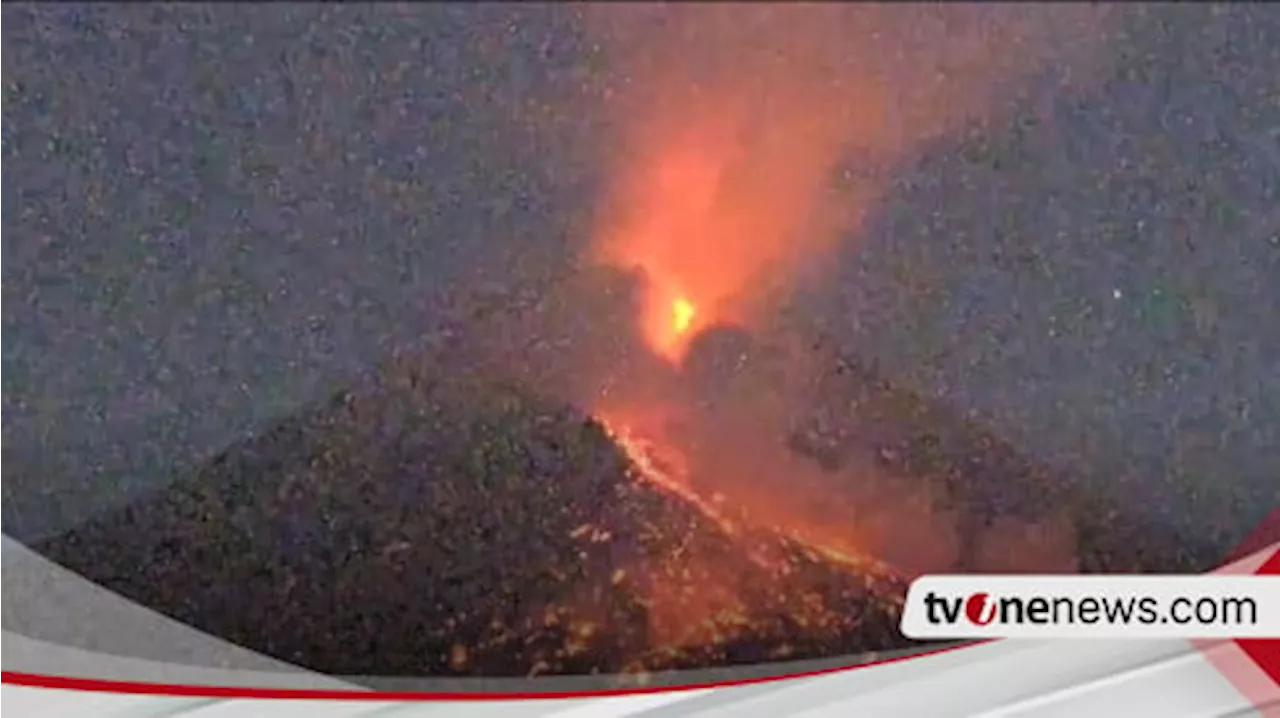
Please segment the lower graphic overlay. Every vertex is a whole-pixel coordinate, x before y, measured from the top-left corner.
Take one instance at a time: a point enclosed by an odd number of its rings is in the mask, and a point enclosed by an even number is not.
[[[1262,539],[1245,543],[1250,552],[1208,576],[930,576],[911,585],[902,628],[914,637],[973,637],[954,648],[841,668],[761,679],[675,682],[620,691],[554,691],[539,694],[502,691],[388,691],[316,674],[300,683],[277,673],[277,685],[232,685],[226,676],[201,680],[198,667],[177,680],[146,682],[148,676],[135,672],[136,680],[84,668],[36,673],[12,660],[18,653],[5,651],[5,704],[54,715],[155,715],[248,708],[269,715],[291,712],[301,699],[330,701],[331,715],[362,715],[372,708],[396,715],[455,710],[443,702],[469,699],[477,716],[511,709],[516,698],[527,715],[566,715],[579,711],[602,715],[668,714],[805,715],[881,714],[953,716],[990,714],[1069,715],[1115,712],[1188,716],[1273,715],[1280,704],[1280,640],[1276,640],[1276,579],[1280,574],[1279,523],[1269,521]],[[112,658],[100,653],[101,665],[111,665]]]

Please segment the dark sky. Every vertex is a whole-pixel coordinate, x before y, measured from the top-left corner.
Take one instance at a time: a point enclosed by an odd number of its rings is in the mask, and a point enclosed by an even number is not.
[[[1280,504],[1280,71],[1280,10],[1265,6],[1133,6],[1128,36],[1111,40],[1116,66],[1107,81],[1085,93],[1048,92],[1028,99],[1025,113],[979,138],[942,147],[906,174],[867,235],[871,246],[846,264],[834,315],[863,325],[850,345],[880,358],[919,388],[981,415],[1016,445],[1093,481],[1124,484],[1129,499],[1193,527],[1200,516],[1229,514],[1246,524]]]
[[[462,5],[85,6],[12,4],[4,9],[4,384],[5,516],[23,535],[50,530],[136,487],[158,484],[205,455],[342,385],[432,329],[447,303],[472,290],[533,283],[562,263],[596,191],[591,93],[601,91],[598,53],[581,39],[569,7]],[[1226,7],[1168,5],[1131,15],[1130,34],[1111,43],[1116,65],[1108,80],[1082,94],[1049,80],[1023,114],[972,139],[944,141],[902,171],[899,184],[836,272],[807,294],[840,340],[893,368],[896,377],[984,418],[1029,452],[1099,481],[1127,481],[1134,501],[1150,501],[1182,520],[1244,495],[1258,514],[1280,479],[1280,9],[1244,3]]]

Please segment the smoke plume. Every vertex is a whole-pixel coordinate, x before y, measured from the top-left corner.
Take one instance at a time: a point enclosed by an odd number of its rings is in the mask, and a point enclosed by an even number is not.
[[[589,244],[589,259],[635,277],[638,338],[659,365],[611,382],[619,390],[595,402],[597,410],[639,424],[681,457],[691,483],[833,549],[875,553],[912,572],[946,569],[957,561],[957,523],[931,489],[910,487],[869,461],[854,462],[838,480],[788,449],[784,439],[810,408],[822,360],[809,357],[775,312],[801,272],[820,265],[840,243],[856,239],[861,222],[901,168],[940,139],[1000,118],[1033,84],[1054,78],[1087,76],[1097,64],[1109,12],[1092,6],[830,4],[594,5],[584,11],[584,22],[608,59],[606,183]],[[1072,537],[1052,519],[1029,527],[1005,521],[991,530],[1006,538],[1030,531],[1041,537],[1032,565],[1059,568],[1073,563]],[[701,336],[735,326],[749,332],[748,344],[694,361]],[[1027,568],[1027,562],[1003,554],[993,560],[1003,571]],[[979,540],[981,557],[994,557],[1000,537]],[[716,381],[716,370],[733,378]]]
[[[1105,19],[1102,10],[1088,6],[1034,6],[823,4],[591,5],[585,19],[610,61],[609,116],[613,133],[607,193],[602,202],[591,247],[593,259],[640,274],[645,286],[641,323],[648,344],[661,355],[677,361],[698,330],[724,321],[751,327],[766,315],[803,264],[819,262],[836,243],[853,235],[896,168],[938,137],[999,114],[1052,62],[1057,67],[1088,65]]]

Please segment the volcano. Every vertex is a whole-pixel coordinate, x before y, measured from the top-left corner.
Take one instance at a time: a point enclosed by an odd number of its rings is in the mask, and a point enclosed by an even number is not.
[[[813,543],[812,534],[743,520],[721,497],[669,475],[661,455],[649,453],[643,436],[530,390],[527,382],[503,382],[451,367],[398,369],[368,392],[340,392],[328,401],[228,450],[166,489],[33,548],[47,557],[137,602],[232,642],[310,669],[344,676],[505,676],[635,673],[850,655],[910,646],[897,628],[909,574],[872,556]],[[1102,495],[1028,461],[988,431],[879,378],[871,368],[832,355],[815,403],[813,425],[796,430],[790,450],[833,472],[856,456],[873,456],[902,481],[932,487],[961,518],[961,570],[985,570],[973,546],[994,520],[1056,512],[1074,523],[1080,571],[1197,571],[1211,566],[1219,547],[1197,544],[1136,517]]]
[[[739,528],[702,501],[653,479],[643,457],[593,417],[511,386],[450,376],[447,381],[417,374],[360,395],[346,393],[218,456],[196,474],[170,488],[36,548],[45,556],[125,596],[217,636],[295,664],[332,674],[417,676],[624,673],[860,653],[906,645],[896,627],[906,586],[892,571],[869,560],[832,556],[785,535]]]

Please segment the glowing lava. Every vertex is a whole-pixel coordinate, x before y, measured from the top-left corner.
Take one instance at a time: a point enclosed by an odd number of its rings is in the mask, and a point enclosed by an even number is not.
[[[594,261],[644,275],[644,336],[657,355],[678,362],[692,335],[712,324],[731,323],[750,328],[767,317],[777,299],[812,269],[818,269],[847,241],[895,183],[899,169],[946,135],[1006,111],[1046,63],[1071,62],[1073,79],[1097,62],[1095,49],[1109,11],[1087,8],[990,8],[956,4],[924,6],[857,3],[797,4],[600,3],[584,9],[584,22],[619,75],[605,93],[612,132],[608,177],[590,244]],[[672,306],[682,300],[681,321],[672,322]]]
[[[690,488],[685,477],[681,476],[682,459],[677,452],[667,451],[665,459],[660,457],[661,452],[650,442],[635,436],[627,427],[613,424],[608,420],[597,415],[597,419],[605,430],[636,468],[640,479],[664,492],[678,497],[695,508],[706,518],[710,520],[728,535],[732,536],[738,534],[738,527],[711,504]]]
[[[862,573],[893,574],[895,570],[882,562],[872,559],[853,548],[844,537],[822,535],[828,533],[820,527],[798,524],[794,517],[783,513],[777,516],[766,516],[757,502],[748,509],[740,504],[731,515],[724,505],[727,498],[718,494],[709,501],[692,488],[687,473],[687,461],[680,451],[670,446],[662,446],[652,440],[639,437],[627,425],[615,423],[597,414],[596,419],[636,468],[640,480],[685,502],[722,530],[727,536],[743,538],[750,535],[771,536],[789,541],[809,552],[850,570]],[[759,567],[777,569],[777,563],[757,551],[748,551],[748,555]]]
[[[685,336],[692,325],[693,321],[697,315],[695,306],[688,300],[684,298],[679,298],[672,303],[672,330],[676,336]]]
[[[788,616],[796,625],[834,634],[844,630],[856,630],[861,612],[842,603],[856,599],[853,594],[819,596],[808,582],[798,594],[796,581],[823,581],[810,572],[824,565],[832,585],[862,586],[866,598],[891,614],[900,609],[898,598],[893,597],[896,573],[889,567],[856,554],[832,548],[809,532],[787,528],[761,513],[732,508],[728,498],[717,495],[708,501],[690,485],[685,457],[672,446],[637,436],[628,425],[596,416],[606,432],[628,458],[634,470],[632,478],[690,508],[717,529],[725,544],[720,544],[708,534],[695,532],[681,536],[679,527],[667,527],[677,535],[675,549],[655,557],[656,562],[648,572],[636,572],[644,582],[641,590],[649,621],[650,638],[658,653],[687,651],[691,646],[723,646],[744,635],[767,633],[768,616]]]
[[[644,338],[650,350],[673,365],[681,362],[690,341],[705,326],[708,316],[690,296],[668,288],[651,278],[644,302],[641,319]]]

